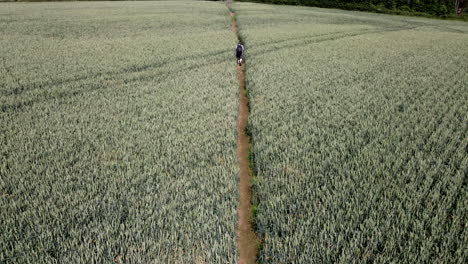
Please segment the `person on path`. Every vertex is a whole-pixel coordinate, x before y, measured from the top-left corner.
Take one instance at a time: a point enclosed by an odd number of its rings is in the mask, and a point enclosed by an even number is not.
[[[244,53],[244,49],[245,51],[244,47],[241,42],[239,42],[236,47],[235,51],[235,55],[237,59],[237,64],[240,66],[242,66],[242,64]]]

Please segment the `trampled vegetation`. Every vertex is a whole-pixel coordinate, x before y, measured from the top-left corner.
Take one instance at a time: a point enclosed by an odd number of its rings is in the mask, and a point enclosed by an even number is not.
[[[468,48],[466,44],[468,29],[465,23],[451,22],[319,9],[249,4],[242,3],[235,6],[239,29],[247,48],[246,86],[250,92],[251,108],[250,127],[257,173],[254,191],[257,204],[257,231],[264,237],[259,263],[466,263],[467,224],[468,116]]]
[[[224,4],[209,2],[96,2],[80,3],[1,4],[0,13],[0,263],[156,263],[234,263],[237,257],[236,240],[238,191],[236,150],[237,76],[231,48],[237,40],[230,30],[230,19]]]

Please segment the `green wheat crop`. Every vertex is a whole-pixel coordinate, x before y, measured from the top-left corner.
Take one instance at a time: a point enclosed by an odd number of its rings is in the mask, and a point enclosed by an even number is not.
[[[237,77],[231,48],[236,40],[230,29],[230,19],[224,4],[209,2],[162,2],[24,3],[0,4],[0,263],[236,263],[236,243],[237,172],[236,149]]]
[[[253,137],[253,152],[257,174],[254,187],[257,229],[263,238],[259,263],[466,263],[468,259],[467,207],[468,137],[468,23],[453,22],[312,8],[275,6],[243,3],[235,5],[239,29],[247,47],[246,82],[252,109],[249,126]]]

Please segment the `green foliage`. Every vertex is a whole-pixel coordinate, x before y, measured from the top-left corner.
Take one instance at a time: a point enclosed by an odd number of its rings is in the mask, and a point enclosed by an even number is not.
[[[188,1],[184,2],[86,2],[22,4],[2,3],[0,12],[0,263],[235,263],[237,259],[236,239],[238,191],[236,150],[237,76],[232,50],[236,40],[230,29],[230,20],[224,5],[216,3]]]
[[[259,263],[465,263],[468,258],[466,248],[467,240],[466,215],[468,156],[468,103],[468,48],[466,44],[468,29],[466,23],[324,9],[242,3],[235,6],[241,30],[248,48],[249,61],[246,84],[251,102],[250,129],[252,134],[257,176],[254,183],[256,226],[263,240]]]

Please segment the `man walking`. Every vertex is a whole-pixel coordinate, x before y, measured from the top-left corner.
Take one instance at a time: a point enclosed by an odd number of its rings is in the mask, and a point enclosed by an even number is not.
[[[237,60],[237,64],[240,66],[242,66],[242,64],[244,53],[244,47],[241,42],[239,42],[236,47],[235,52],[235,53]]]

